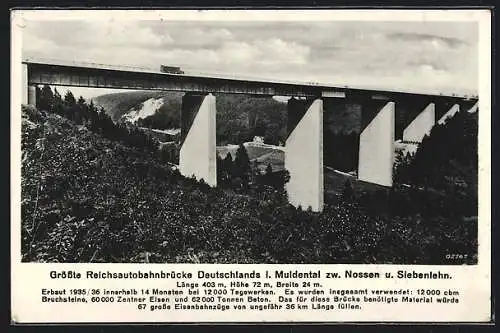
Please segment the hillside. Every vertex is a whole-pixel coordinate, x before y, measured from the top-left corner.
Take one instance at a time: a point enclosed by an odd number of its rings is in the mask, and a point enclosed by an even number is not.
[[[217,103],[218,121],[234,121],[239,125],[261,132],[263,127],[267,127],[272,120],[278,127],[274,130],[281,132],[286,125],[286,104],[270,98],[256,97],[241,95],[217,94]],[[180,113],[182,93],[172,92],[138,91],[129,91],[102,95],[94,99],[95,103],[104,107],[115,122],[123,116],[140,109],[147,100],[161,99],[164,103],[171,103],[160,108],[163,117],[171,117],[173,121],[179,121],[178,111]],[[330,105],[326,99],[325,107],[328,111],[325,115],[325,129],[334,133],[344,133],[359,132],[361,115],[361,110],[353,105],[347,103],[346,108]],[[230,138],[230,133],[224,132],[224,137]],[[160,124],[159,119],[155,119],[155,124]],[[169,108],[171,112],[166,112]]]
[[[263,136],[266,143],[277,145],[285,142],[287,119],[286,104],[270,98],[260,98],[242,95],[217,94],[217,139],[218,151],[225,155],[228,149],[223,145],[251,141],[255,135]],[[325,99],[324,104],[324,161],[325,165],[344,172],[351,172],[356,171],[358,166],[359,136],[361,121],[361,111],[358,106],[348,103],[340,103],[331,99]],[[107,113],[115,117],[126,116],[130,119],[136,119],[139,109],[144,115],[152,113],[151,105],[158,105],[158,111],[151,115],[138,120],[140,126],[167,129],[180,127],[180,114],[182,93],[162,92],[125,92],[100,96],[96,101],[108,107]],[[431,153],[422,153],[422,148],[419,155],[426,154],[440,156],[448,156],[453,150],[447,149],[448,142],[445,138],[453,137],[460,140],[464,139],[460,123],[455,128],[446,130],[444,135],[436,134],[429,144],[422,143],[423,150]],[[467,148],[461,160],[454,164],[442,162],[453,160],[453,157],[433,160],[436,162],[441,161],[439,166],[431,165],[421,169],[434,170],[450,168],[455,171],[455,175],[448,175],[453,178],[461,177],[460,172],[460,165],[466,163],[471,149],[470,144],[466,142]],[[273,156],[268,160],[262,159],[258,161],[264,165],[274,161],[278,169],[282,169],[283,161],[279,162],[280,156]],[[406,145],[396,142],[397,151],[409,149],[414,152],[416,147]],[[465,177],[471,178],[477,170],[467,166],[470,175]],[[477,113],[468,118],[477,125]],[[462,151],[460,144],[449,146],[454,149],[458,147],[458,152]],[[435,177],[439,178],[443,172],[439,171]],[[469,179],[470,184],[474,184],[474,179]],[[414,182],[408,179],[404,182]],[[459,122],[455,119],[452,124]],[[476,156],[473,161],[478,161]],[[432,147],[427,150],[426,146]]]
[[[229,143],[237,143],[250,140],[256,135],[263,136],[267,143],[276,144],[285,140],[286,136],[286,104],[271,98],[261,98],[242,95],[232,95],[222,94],[216,96],[217,120],[217,141],[220,146]],[[180,128],[180,115],[183,93],[171,92],[134,91],[116,93],[99,96],[94,100],[96,104],[103,106],[107,113],[116,121],[128,119],[138,121],[138,125],[160,129]],[[157,111],[152,114],[150,105],[156,105]],[[141,109],[143,115],[149,115],[139,119],[138,114]]]
[[[445,253],[466,253],[468,263],[477,262],[477,220],[464,216],[447,217],[448,207],[441,213],[430,215],[411,197],[411,193],[376,189],[364,194],[353,192],[361,201],[351,200],[346,189],[341,197],[327,199],[324,211],[320,215],[293,208],[281,193],[268,188],[253,195],[239,195],[218,188],[214,189],[181,176],[157,160],[146,150],[138,150],[110,140],[56,114],[39,112],[35,109],[23,108],[22,135],[22,261],[49,262],[175,262],[266,263],[415,263],[426,264],[439,263],[460,264],[464,262],[445,262]],[[379,210],[362,206],[363,202],[371,204]],[[385,201],[389,210],[379,212]],[[424,191],[416,196],[429,195]],[[391,210],[402,207],[401,212]],[[434,199],[425,204],[434,204]]]
[[[244,95],[232,95],[222,94],[216,96],[217,118],[217,142],[222,145],[227,143],[236,144],[252,140],[254,136],[260,136],[264,137],[264,143],[277,145],[285,142],[287,135],[286,131],[287,121],[287,104],[271,98],[259,97],[255,97]]]
[[[158,98],[163,96],[167,93],[163,92],[149,91],[128,91],[126,92],[114,93],[106,94],[99,96],[93,99],[94,103],[101,106],[106,110],[107,114],[111,117],[113,121],[119,120],[124,114],[128,113],[131,109],[135,108],[143,102],[151,98]]]
[[[361,109],[358,104],[346,103],[339,104],[333,99],[324,99],[324,131],[333,134],[331,135],[340,134],[360,133],[361,125]]]
[[[284,144],[287,136],[287,104],[268,97],[255,97],[244,95],[218,94],[216,101],[217,114],[216,125],[216,135],[217,145],[238,144],[242,142],[252,141],[254,136],[263,136],[265,143],[276,145]],[[180,128],[180,116],[182,93],[172,92],[162,92],[143,91],[139,92],[125,92],[103,95],[94,100],[97,104],[102,105],[114,121],[136,121],[139,126],[160,129]],[[328,98],[325,102],[324,129],[324,157],[325,164],[339,170],[349,172],[357,169],[358,135],[360,129],[361,117],[360,109],[350,104],[344,106],[330,103]]]

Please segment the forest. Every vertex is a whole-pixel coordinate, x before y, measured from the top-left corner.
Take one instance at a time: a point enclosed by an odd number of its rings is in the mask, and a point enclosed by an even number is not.
[[[253,140],[254,136],[262,136],[265,144],[278,145],[284,145],[287,137],[287,107],[286,102],[268,98],[240,95],[216,94],[216,139],[218,147],[228,144],[239,144]],[[182,93],[173,92],[135,91],[102,95],[96,98],[96,103],[103,106],[107,114],[116,122],[120,122],[121,117],[140,108],[143,102],[151,98],[156,99],[161,99],[162,105],[153,115],[138,119],[136,125],[142,127],[160,129],[180,128],[181,108]],[[331,107],[326,104],[333,113],[329,116],[325,116],[324,135],[324,164],[340,171],[350,172],[357,170],[359,126],[360,117],[359,111],[352,107],[348,112]],[[169,162],[176,163],[178,159],[178,152],[174,151],[175,146],[169,145],[162,148],[167,151],[162,153],[165,158],[170,157]]]
[[[23,261],[48,262],[151,262],[230,263],[338,263],[477,264],[477,114],[460,113],[443,125],[436,126],[414,156],[399,156],[394,188],[360,187],[354,178],[345,179],[339,192],[326,194],[324,212],[316,213],[289,205],[284,187],[288,178],[287,174],[274,174],[272,170],[258,175],[251,173],[243,147],[232,162],[219,159],[221,187],[211,188],[203,182],[181,176],[177,170],[158,159],[155,139],[136,128],[114,123],[104,111],[68,92],[64,97],[44,87],[39,91],[37,107],[22,106],[22,228],[21,232]],[[463,253],[466,261],[453,261],[446,258],[447,253]]]

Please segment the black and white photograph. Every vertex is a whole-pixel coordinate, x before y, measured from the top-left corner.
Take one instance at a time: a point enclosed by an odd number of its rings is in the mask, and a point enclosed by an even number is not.
[[[477,21],[427,20],[308,20],[299,17],[295,20],[225,20],[138,19],[110,16],[42,16],[22,21],[22,78],[18,77],[22,98],[21,110],[21,262],[26,263],[142,263],[241,264],[347,264],[478,265],[478,194],[479,50],[479,26]]]

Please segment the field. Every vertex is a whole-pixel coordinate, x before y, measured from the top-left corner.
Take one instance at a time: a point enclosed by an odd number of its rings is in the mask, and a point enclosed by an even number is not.
[[[267,145],[256,144],[252,142],[248,142],[244,144],[250,160],[252,164],[256,163],[260,171],[264,172],[269,163],[272,167],[274,171],[280,171],[284,169],[284,147],[271,146]],[[238,148],[238,145],[227,145],[225,146],[217,146],[217,152],[223,160],[229,152],[234,160],[236,156],[236,152]]]
[[[22,219],[21,223],[22,257],[24,262],[132,262],[245,263],[351,263],[458,264],[477,262],[477,217],[449,214],[458,203],[450,200],[440,192],[432,193],[398,188],[390,190],[353,181],[353,195],[345,191],[345,180],[351,177],[336,173],[327,173],[326,182],[327,191],[325,209],[321,214],[298,210],[288,204],[283,193],[268,188],[252,195],[243,195],[212,188],[183,177],[155,159],[151,153],[126,146],[119,142],[109,140],[58,115],[43,113],[33,109],[24,109],[22,131]],[[448,253],[461,253],[467,255],[467,261],[455,262],[444,259]]]

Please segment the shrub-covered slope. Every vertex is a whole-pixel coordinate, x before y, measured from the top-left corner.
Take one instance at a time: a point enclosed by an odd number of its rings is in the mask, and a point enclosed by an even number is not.
[[[474,263],[476,222],[457,218],[409,216],[387,216],[370,213],[353,201],[332,200],[321,214],[306,212],[291,207],[284,196],[274,190],[268,189],[252,197],[212,188],[181,176],[160,163],[149,154],[106,139],[58,115],[41,113],[34,109],[24,109],[22,131],[22,243],[23,261],[54,262],[212,262],[237,263],[441,263],[446,253],[466,253]]]

